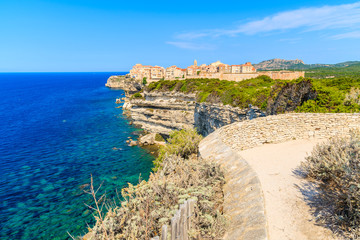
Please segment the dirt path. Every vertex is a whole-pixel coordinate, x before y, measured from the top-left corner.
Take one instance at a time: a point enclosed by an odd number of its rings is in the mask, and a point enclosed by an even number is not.
[[[305,202],[303,196],[297,187],[306,181],[294,175],[293,170],[299,166],[300,162],[304,160],[307,155],[310,154],[314,146],[322,140],[296,140],[278,144],[269,144],[238,152],[250,165],[257,173],[261,183],[265,200],[265,208],[268,225],[270,240],[285,240],[289,239],[294,240],[317,240],[336,239],[329,230],[319,226],[313,221],[313,216],[311,215],[309,206]]]

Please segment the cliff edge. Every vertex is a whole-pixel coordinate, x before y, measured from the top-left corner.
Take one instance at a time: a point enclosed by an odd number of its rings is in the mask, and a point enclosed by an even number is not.
[[[126,75],[124,76],[113,76],[109,77],[106,84],[105,85],[106,87],[113,88],[121,89],[131,94],[139,91],[142,89],[143,85],[140,80],[136,80]]]

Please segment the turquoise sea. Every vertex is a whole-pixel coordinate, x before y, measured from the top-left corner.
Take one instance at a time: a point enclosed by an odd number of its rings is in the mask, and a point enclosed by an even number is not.
[[[128,120],[123,117],[121,108],[116,108],[115,99],[124,95],[123,90],[112,90],[104,86],[108,77],[119,73],[0,73],[0,235],[0,239],[70,239],[66,231],[76,236],[84,234],[88,225],[94,224],[91,212],[83,203],[91,203],[91,196],[84,193],[82,188],[86,188],[92,173],[96,187],[103,182],[100,193],[106,192],[108,199],[116,199],[116,188],[119,192],[129,182],[134,184],[138,182],[140,172],[143,179],[147,179],[151,170],[153,158],[147,151],[138,147],[128,147],[125,142],[129,136],[135,137],[137,129],[127,124]]]

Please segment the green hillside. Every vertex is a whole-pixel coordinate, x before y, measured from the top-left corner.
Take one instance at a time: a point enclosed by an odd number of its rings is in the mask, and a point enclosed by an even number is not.
[[[317,78],[328,78],[339,77],[344,76],[355,77],[360,75],[360,63],[358,62],[348,62],[344,63],[340,63],[336,66],[330,67],[320,67],[305,71],[305,75],[306,77]],[[347,66],[346,63],[350,63]]]
[[[150,83],[145,90],[150,92],[155,91],[175,91],[188,93],[191,92],[197,92],[197,102],[221,103],[227,105],[231,105],[235,107],[246,108],[251,104],[260,108],[270,114],[275,114],[294,111],[297,112],[360,112],[360,75],[353,71],[360,71],[360,64],[347,67],[341,73],[345,75],[339,77],[318,79],[312,78],[301,78],[292,81],[280,80],[274,80],[266,76],[262,76],[255,78],[238,82],[214,79],[191,79],[170,81],[166,80]],[[334,74],[339,72],[335,68]],[[328,74],[332,69],[323,74]],[[319,76],[322,72],[316,72]]]

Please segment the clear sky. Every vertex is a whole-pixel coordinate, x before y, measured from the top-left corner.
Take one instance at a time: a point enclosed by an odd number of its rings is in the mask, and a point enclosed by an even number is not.
[[[218,60],[230,64],[239,64],[249,61],[255,63],[272,58],[301,59],[308,63],[334,63],[351,60],[360,60],[360,2],[344,0],[266,1],[241,1],[237,0],[217,1],[188,0],[178,1],[168,1],[74,0],[0,0],[0,72],[45,71],[127,71],[136,63],[165,66],[176,65],[183,67],[190,66],[195,58],[200,63],[210,63]]]

